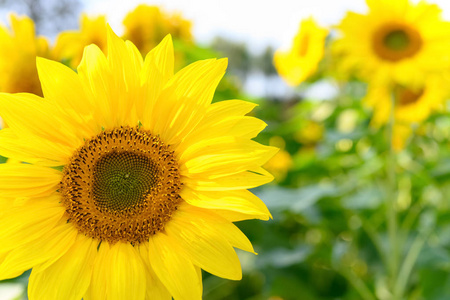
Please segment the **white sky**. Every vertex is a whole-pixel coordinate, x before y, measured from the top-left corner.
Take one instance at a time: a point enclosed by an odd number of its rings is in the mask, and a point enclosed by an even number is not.
[[[168,12],[178,11],[182,13],[184,17],[193,21],[193,27],[194,35],[199,42],[208,42],[215,36],[219,35],[246,42],[252,50],[257,51],[268,45],[276,47],[287,46],[295,33],[302,18],[312,15],[323,25],[337,24],[347,10],[364,12],[366,8],[365,0],[262,0],[258,1],[252,0],[149,0],[145,1],[133,0],[124,1],[118,0],[85,0],[85,11],[89,14],[106,14],[113,29],[120,35],[122,28],[122,21],[125,15],[140,3],[158,5]],[[444,16],[450,21],[450,0],[428,0],[428,2],[437,3],[444,11]]]

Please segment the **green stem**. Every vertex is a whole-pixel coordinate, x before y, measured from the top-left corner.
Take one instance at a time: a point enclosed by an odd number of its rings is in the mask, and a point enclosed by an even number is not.
[[[375,228],[368,222],[363,222],[363,228],[368,236],[371,240],[375,247],[383,263],[384,267],[388,269],[389,267],[388,261],[386,255],[386,254],[382,246],[382,242],[380,237]]]
[[[373,295],[371,291],[366,285],[363,280],[359,277],[349,268],[341,268],[340,273],[352,284],[355,289],[359,294],[363,300],[376,300],[375,296]]]
[[[408,236],[407,232],[408,233],[420,214],[422,210],[422,205],[420,202],[416,203],[409,209],[407,214],[404,219],[400,227],[400,231],[404,233],[400,239],[399,240],[400,245],[405,244]]]
[[[395,99],[393,94],[391,100],[391,104],[390,117],[388,127],[389,151],[386,162],[388,185],[387,202],[387,223],[389,243],[390,247],[389,266],[391,282],[390,280],[391,291],[393,291],[396,284],[398,272],[399,251],[397,237],[397,233],[398,227],[397,223],[396,202],[397,195],[396,160],[393,144],[393,135],[395,120]],[[401,298],[393,298],[397,300]]]
[[[398,280],[395,285],[394,291],[394,295],[399,299],[402,297],[405,291],[410,275],[419,255],[421,251],[423,246],[428,238],[429,232],[426,233],[422,232],[416,238],[412,244],[406,256],[399,273]]]

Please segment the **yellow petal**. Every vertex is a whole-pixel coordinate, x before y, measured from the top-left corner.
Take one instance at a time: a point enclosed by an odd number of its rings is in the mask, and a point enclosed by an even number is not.
[[[166,231],[168,236],[178,243],[195,264],[206,271],[215,275],[229,279],[240,280],[242,276],[239,260],[235,251],[232,247],[232,243],[237,243],[240,248],[253,252],[253,249],[249,241],[235,225],[213,213],[186,204],[179,206],[177,212],[172,216],[172,220],[166,225]]]
[[[149,300],[153,299],[170,300],[172,299],[172,296],[163,284],[159,279],[153,270],[150,263],[149,258],[149,252],[147,243],[143,243],[139,245],[138,250],[141,256],[143,262],[146,267],[146,276],[147,282],[146,287],[147,285],[146,292],[146,299]]]
[[[202,297],[202,286],[199,280],[198,274],[193,264],[188,258],[184,256],[176,243],[166,235],[162,233],[158,233],[149,240],[149,261],[155,273],[176,300],[200,300]]]
[[[84,89],[77,74],[71,69],[58,62],[37,57],[37,68],[45,99],[52,101],[61,110],[58,112],[76,124],[78,131],[80,137],[91,136],[95,134],[93,122],[93,105],[90,98],[86,96]]]
[[[0,252],[5,252],[25,244],[31,241],[46,235],[58,222],[64,214],[64,209],[60,203],[60,195],[54,195],[43,199],[33,199],[24,205],[11,208],[0,217]]]
[[[85,47],[82,60],[77,69],[80,80],[88,97],[91,97],[91,102],[95,105],[94,116],[100,127],[96,130],[101,130],[101,127],[110,128],[121,125],[116,115],[114,115],[113,107],[114,103],[110,99],[116,97],[115,92],[112,87],[112,73],[107,60],[104,54],[96,45],[93,44]]]
[[[267,183],[273,181],[273,176],[261,167],[256,167],[249,170],[240,173],[222,177],[212,179],[192,178],[186,177],[182,178],[184,184],[194,190],[201,191],[218,191],[235,190],[248,189],[256,187]]]
[[[82,144],[82,139],[77,136],[77,126],[60,117],[59,111],[55,105],[39,97],[32,94],[0,94],[0,110],[2,118],[14,132],[20,137],[37,136],[61,145],[70,147],[74,149],[78,148]]]
[[[208,191],[201,191],[201,192],[193,190],[185,186],[181,192],[181,197],[187,202],[192,205],[203,208],[237,212],[241,214],[245,215],[246,219],[254,219],[252,218],[267,220],[271,217],[271,215],[266,206],[259,198],[247,190],[225,191],[221,191],[220,193]]]
[[[159,134],[166,143],[171,144],[175,144],[188,134],[201,120],[210,104],[216,87],[220,80],[224,74],[227,62],[224,58],[220,60],[211,60],[199,61],[188,66],[180,71],[171,78],[160,94],[155,104],[152,116],[150,120],[152,123],[147,126],[156,134]]]
[[[181,175],[198,178],[206,178],[211,179],[234,174],[248,170],[254,167],[259,167],[269,160],[278,150],[278,148],[262,145],[254,141],[248,140],[240,140],[233,137],[221,137],[214,140],[208,140],[195,144],[183,153],[179,160]]]
[[[66,164],[73,153],[73,148],[59,144],[37,136],[18,137],[11,128],[7,128],[0,130],[0,155],[2,156],[29,163],[46,166],[61,166]]]
[[[10,252],[8,254],[0,265],[0,280],[17,277],[25,271],[30,269],[37,265],[44,263],[51,264],[64,255],[73,244],[78,233],[72,224],[64,223],[48,231],[45,235],[44,235],[28,243],[15,248]]]
[[[151,50],[147,55],[141,73],[141,84],[143,87],[144,96],[140,99],[136,99],[136,111],[145,128],[151,123],[151,118],[153,114],[153,108],[160,93],[163,88],[173,75],[174,67],[174,51],[171,36],[167,35],[158,46]]]
[[[110,245],[106,242],[99,245],[92,272],[92,276],[90,285],[84,296],[86,300],[90,299],[95,300],[106,300],[108,287],[107,288],[108,281],[106,276],[108,276],[107,272],[111,266],[108,266],[109,261]]]
[[[39,197],[48,196],[57,190],[62,176],[61,172],[54,169],[26,164],[0,164],[0,197]]]
[[[131,244],[119,242],[112,246],[108,254],[106,273],[104,277],[107,283],[107,291],[108,299],[115,300],[131,299],[144,300],[146,291],[145,267],[137,250]]]
[[[208,108],[207,113],[205,116],[205,120],[201,122],[206,122],[210,121],[214,122],[213,117],[217,116],[221,119],[238,116],[243,116],[247,114],[253,110],[258,105],[254,103],[246,101],[240,100],[227,100],[211,104]]]
[[[228,100],[211,104],[208,109],[204,117],[195,129],[187,136],[183,140],[176,148],[176,152],[183,153],[193,145],[199,142],[210,139],[214,139],[220,136],[232,136],[245,138],[249,139],[255,136],[267,125],[262,121],[258,119],[249,117],[244,117],[244,115],[250,112],[257,105],[253,103],[239,100]]]
[[[79,300],[83,297],[90,283],[94,261],[96,256],[98,241],[88,238],[81,234],[78,234],[77,239],[70,249],[59,259],[51,265],[47,267],[37,266],[32,270],[29,280],[28,292],[31,299],[56,299]]]
[[[188,149],[193,145],[199,142],[211,139],[215,139],[219,136],[232,136],[247,139],[252,139],[268,125],[261,120],[253,117],[243,116],[238,116],[222,117],[219,115],[216,116],[207,114],[202,121],[188,136],[184,138],[182,143],[178,146],[176,150],[178,153],[182,153]]]
[[[135,47],[131,46],[130,42],[126,45],[124,41],[115,34],[109,26],[107,27],[108,54],[107,58],[112,76],[112,81],[110,99],[112,111],[111,112],[117,119],[118,124],[134,126],[137,125],[137,116],[131,115],[135,101],[141,97],[140,80],[140,73],[142,66],[142,57]]]

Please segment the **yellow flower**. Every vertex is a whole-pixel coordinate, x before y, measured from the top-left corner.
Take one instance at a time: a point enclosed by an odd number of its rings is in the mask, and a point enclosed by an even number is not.
[[[163,12],[156,6],[152,6],[141,4],[135,10],[131,12],[124,18],[123,23],[125,27],[124,39],[129,40],[134,43],[141,53],[146,53],[158,44],[167,34],[171,34],[175,40],[181,40],[185,42],[192,42],[191,22],[182,18],[179,14],[170,15]]]
[[[407,123],[420,122],[426,119],[432,112],[442,108],[449,92],[443,87],[448,85],[441,77],[431,76],[420,86],[414,86],[410,87],[398,84],[372,83],[369,87],[368,92],[363,102],[374,110],[372,121],[372,125],[377,127],[382,125],[388,123],[390,116],[392,104],[392,97],[394,97],[395,103],[395,108],[394,117],[396,123]]]
[[[285,142],[283,138],[278,136],[275,136],[270,139],[269,144],[275,147],[280,148],[279,152],[274,155],[263,167],[268,170],[271,174],[273,174],[276,181],[279,182],[283,181],[286,177],[288,172],[291,168],[293,163],[290,153],[284,150]]]
[[[106,20],[105,16],[99,16],[94,18],[90,18],[86,15],[82,15],[80,22],[80,31],[66,31],[59,34],[54,50],[55,59],[65,62],[74,69],[78,66],[81,60],[85,46],[92,44],[95,44],[106,54],[107,45],[106,40]]]
[[[392,142],[392,146],[394,150],[398,152],[404,149],[406,145],[408,140],[412,133],[412,129],[410,125],[408,124],[395,124],[393,128]]]
[[[348,72],[355,70],[364,80],[387,81],[392,81],[408,85],[420,85],[425,79],[428,74],[442,71],[449,68],[448,50],[450,46],[450,23],[441,20],[441,11],[437,5],[428,4],[422,1],[414,5],[407,0],[366,0],[369,10],[368,14],[359,14],[350,11],[338,27],[342,33],[342,37],[336,41],[333,49],[343,57],[340,63],[341,70]]]
[[[135,46],[130,41],[124,42],[108,29],[108,56],[95,45],[87,46],[77,72],[59,63],[39,58],[37,64],[44,94],[44,99],[30,94],[0,94],[0,114],[11,127],[0,131],[0,155],[23,161],[28,164],[0,164],[0,280],[15,277],[32,268],[28,291],[30,299],[166,299],[189,300],[202,298],[201,269],[221,277],[237,280],[241,278],[241,267],[233,247],[253,252],[252,246],[246,237],[232,222],[252,218],[267,220],[271,216],[265,205],[247,189],[268,183],[274,178],[261,167],[276,152],[275,148],[262,145],[251,140],[267,125],[260,120],[246,115],[256,105],[235,99],[211,104],[215,88],[225,72],[227,61],[214,59],[196,62],[173,75],[173,46],[169,35],[143,59]]]
[[[324,54],[324,48],[325,40],[328,34],[328,30],[317,25],[311,17],[302,21],[297,34],[294,38],[292,47],[287,53],[280,50],[276,51],[274,58],[274,64],[279,74],[289,85],[296,86],[315,73],[317,69],[318,65]]]
[[[0,91],[12,93],[25,92],[31,93],[42,96],[42,92],[36,68],[36,56],[45,57],[49,57],[49,49],[47,40],[42,37],[36,37],[34,23],[29,17],[19,17],[11,14],[10,18],[11,26],[11,30],[3,26],[0,26]]]
[[[324,133],[324,129],[323,125],[317,122],[310,120],[303,120],[301,126],[298,131],[295,132],[294,137],[297,142],[306,145],[314,145],[318,143],[323,137]]]

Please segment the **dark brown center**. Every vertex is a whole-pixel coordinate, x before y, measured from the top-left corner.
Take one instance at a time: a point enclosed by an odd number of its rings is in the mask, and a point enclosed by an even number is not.
[[[423,41],[418,31],[408,25],[399,23],[389,23],[391,24],[386,24],[377,29],[373,35],[372,46],[373,51],[382,59],[394,62],[414,56],[422,48]]]
[[[423,89],[417,89],[415,90],[404,87],[400,85],[396,85],[393,90],[397,106],[405,106],[413,104],[420,100],[420,99],[423,95],[424,91]]]
[[[152,235],[163,230],[165,225],[170,219],[181,200],[179,194],[181,187],[180,177],[176,160],[170,146],[164,144],[157,136],[153,136],[150,132],[136,128],[122,127],[103,132],[87,141],[84,145],[75,152],[68,165],[64,167],[60,190],[69,222],[73,223],[76,228],[87,236],[111,243],[120,241],[135,244],[145,241]]]

